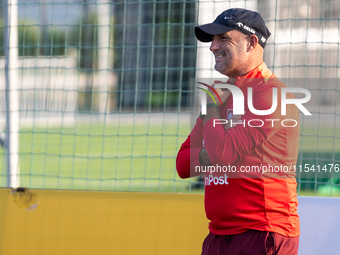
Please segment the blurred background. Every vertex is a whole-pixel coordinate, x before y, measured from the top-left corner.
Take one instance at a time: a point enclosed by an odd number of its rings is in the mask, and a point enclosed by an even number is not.
[[[13,170],[19,186],[34,188],[132,191],[178,192],[203,192],[203,186],[199,179],[181,180],[176,173],[175,160],[178,149],[190,131],[190,78],[221,77],[213,68],[213,58],[208,45],[196,41],[193,30],[195,25],[212,22],[218,14],[232,6],[259,11],[272,34],[267,43],[265,54],[265,62],[270,69],[289,86],[308,88],[312,94],[312,100],[305,106],[314,115],[310,117],[301,116],[300,151],[298,165],[329,167],[340,163],[340,125],[339,86],[337,80],[339,73],[339,52],[340,0],[311,0],[291,1],[275,0],[210,1],[160,0],[92,1],[60,0],[50,1],[18,0],[17,4],[1,0],[0,7],[0,41],[0,124],[1,132],[0,185],[6,188],[11,170],[7,169],[10,156],[17,155]],[[339,172],[322,172],[317,169],[297,173],[299,195],[340,196]],[[8,154],[9,134],[17,131],[18,145]],[[18,128],[10,131],[8,116],[17,119]],[[6,38],[17,34],[17,43],[9,45]],[[8,98],[17,101],[17,108],[10,108]],[[16,87],[10,87],[11,80],[7,77],[17,77]],[[9,50],[15,52],[10,61],[6,54]],[[6,21],[6,13],[18,23]],[[8,95],[12,91],[15,99]],[[8,63],[15,63],[11,68]]]

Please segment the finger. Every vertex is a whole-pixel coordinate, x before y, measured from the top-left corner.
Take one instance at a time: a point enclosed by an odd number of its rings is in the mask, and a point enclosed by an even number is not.
[[[227,82],[219,81],[220,80],[215,80],[212,86],[215,87],[215,84],[229,84]],[[229,91],[229,89],[225,88],[219,88],[223,91]],[[217,88],[216,89],[217,91]]]
[[[231,126],[231,122],[234,122],[232,123],[236,122],[241,119],[243,115],[234,115],[228,122],[224,127],[224,130],[229,130],[227,129],[231,128],[236,126]]]
[[[219,96],[223,95],[225,92],[223,91],[221,91],[223,90],[219,88],[215,88],[215,89]]]
[[[231,118],[233,121],[240,120],[242,116],[243,115],[233,115],[233,117]]]
[[[224,126],[224,130],[228,130],[230,128],[230,124],[228,123]]]
[[[222,103],[224,104],[230,96],[231,94],[231,93],[228,89],[227,91],[223,91],[223,94],[221,95],[220,96]]]

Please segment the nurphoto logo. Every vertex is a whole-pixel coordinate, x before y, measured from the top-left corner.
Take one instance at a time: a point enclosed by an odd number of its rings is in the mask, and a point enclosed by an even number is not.
[[[221,99],[216,90],[216,88],[223,89],[228,89],[233,97],[232,110],[233,111],[232,115],[244,115],[245,111],[245,100],[244,95],[241,89],[234,85],[223,82],[214,83],[214,86],[209,85],[202,82],[196,82],[199,84],[211,90],[210,91],[201,87],[196,87],[205,92],[199,94],[199,99],[201,107],[201,115],[207,115],[207,93],[212,98],[216,106],[219,104],[216,101],[215,96],[219,101],[220,105],[222,105]],[[287,105],[294,105],[305,115],[311,116],[312,114],[305,108],[304,104],[310,101],[311,97],[310,91],[304,88],[290,87],[283,87],[281,90],[281,116],[287,116]],[[278,88],[274,87],[272,89],[272,104],[270,109],[264,110],[255,109],[253,102],[253,88],[248,86],[247,91],[248,94],[247,99],[247,104],[249,111],[255,115],[260,116],[270,115],[275,112],[278,106]],[[281,120],[281,124],[286,127],[294,127],[298,124],[296,119]],[[247,121],[254,123],[254,122],[261,123],[258,125],[250,124],[249,127],[260,127],[264,125],[264,121],[259,119],[255,119]],[[300,93],[305,96],[302,98],[287,98],[287,93]],[[224,124],[228,123],[228,120],[224,119],[214,119],[214,126],[217,124]],[[269,119],[265,121],[271,122],[273,128],[274,122],[278,119]],[[289,125],[286,123],[294,123],[293,125]],[[236,124],[245,124],[243,123],[233,123]]]

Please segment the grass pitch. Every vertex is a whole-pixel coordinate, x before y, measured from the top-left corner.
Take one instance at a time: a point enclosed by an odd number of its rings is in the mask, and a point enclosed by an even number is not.
[[[41,126],[37,125],[20,128],[20,158],[21,186],[36,188],[132,191],[165,192],[204,192],[201,190],[193,190],[190,184],[195,183],[197,179],[183,180],[176,175],[175,160],[177,152],[181,144],[186,138],[190,131],[189,123],[177,122],[160,122],[154,123],[133,123],[111,122],[105,123],[97,122],[60,126]],[[303,128],[300,140],[300,151],[298,164],[323,165],[331,163],[340,163],[340,130],[329,128],[318,129],[312,128]],[[309,171],[311,172],[298,174],[298,179],[301,184],[299,190],[300,195],[310,195],[337,196],[338,180],[339,173],[328,174]],[[3,155],[0,159],[2,186],[6,186],[5,152],[0,149]],[[328,185],[328,189],[324,187]]]

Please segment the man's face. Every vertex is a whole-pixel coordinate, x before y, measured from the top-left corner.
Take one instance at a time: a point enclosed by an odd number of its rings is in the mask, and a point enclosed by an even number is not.
[[[236,30],[233,30],[220,35],[213,35],[213,40],[211,44],[210,49],[213,53],[215,57],[215,69],[221,73],[229,77],[233,77],[242,76],[247,62],[247,38],[248,36]]]

